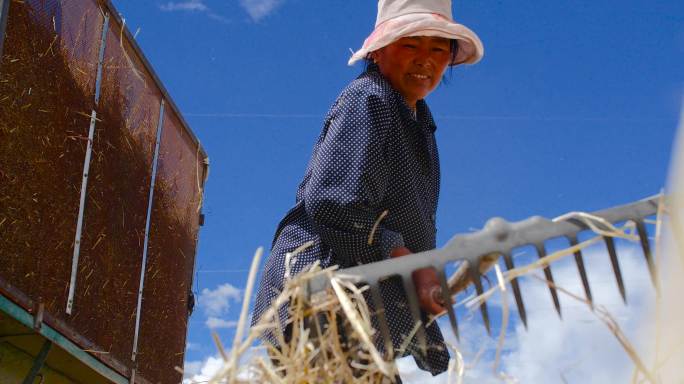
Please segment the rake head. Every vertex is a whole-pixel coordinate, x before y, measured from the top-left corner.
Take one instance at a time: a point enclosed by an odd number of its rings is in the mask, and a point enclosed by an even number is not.
[[[384,315],[385,307],[380,291],[381,281],[393,276],[401,276],[411,314],[416,323],[421,320],[417,294],[411,278],[412,271],[430,267],[434,268],[442,286],[442,295],[452,330],[458,339],[458,320],[453,307],[455,294],[473,284],[478,295],[483,295],[482,277],[502,256],[505,266],[509,271],[515,268],[512,250],[524,246],[533,246],[540,259],[547,256],[545,241],[557,238],[566,238],[570,243],[588,304],[592,306],[592,295],[578,238],[579,233],[586,230],[592,230],[601,236],[607,251],[621,296],[626,303],[626,292],[614,240],[618,232],[612,224],[629,222],[634,224],[656,292],[659,292],[657,273],[652,255],[645,223],[646,218],[656,214],[661,196],[657,195],[649,198],[628,204],[595,212],[591,214],[579,213],[570,214],[551,220],[536,216],[517,222],[510,223],[500,218],[490,219],[482,231],[454,236],[443,248],[341,270],[335,273],[352,278],[360,284],[367,284],[370,289],[372,303],[376,311],[380,334],[384,342],[385,350],[392,356],[389,326]],[[549,260],[543,259],[544,276],[549,283],[549,291],[557,313],[561,317],[561,308]],[[513,277],[510,281],[521,322],[527,327],[527,320],[524,302],[517,277]],[[329,283],[324,277],[311,282],[308,288],[311,295],[327,289]],[[480,309],[485,328],[490,334],[490,323],[486,300],[481,300]],[[416,336],[418,347],[424,352],[427,347],[425,329],[419,326]],[[447,279],[445,267],[455,262],[461,262],[460,266],[452,276]]]

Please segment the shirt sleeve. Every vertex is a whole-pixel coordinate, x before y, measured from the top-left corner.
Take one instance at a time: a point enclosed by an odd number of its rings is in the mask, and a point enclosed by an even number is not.
[[[357,92],[342,95],[331,112],[324,128],[324,134],[312,163],[311,176],[304,192],[304,201],[306,212],[312,220],[324,243],[331,247],[341,265],[350,266],[377,261],[388,257],[392,248],[404,245],[402,235],[378,225],[369,243],[373,227],[384,210],[381,205],[391,180],[386,161],[386,145],[391,126],[391,112],[387,105],[380,97]]]

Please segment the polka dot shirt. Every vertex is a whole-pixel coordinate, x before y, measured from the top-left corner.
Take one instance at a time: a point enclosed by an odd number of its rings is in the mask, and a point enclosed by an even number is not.
[[[394,247],[405,246],[415,253],[435,248],[435,215],[439,194],[440,174],[438,154],[434,134],[436,128],[429,109],[423,100],[418,101],[415,111],[408,107],[403,98],[372,64],[365,72],[347,86],[331,107],[296,195],[296,204],[284,217],[277,230],[270,255],[265,264],[256,300],[253,319],[254,324],[283,288],[285,273],[285,254],[310,240],[315,243],[291,261],[290,273],[296,274],[317,260],[324,267],[335,265],[344,268],[386,259]],[[383,285],[382,292],[394,345],[397,349],[414,326],[400,282],[392,281]],[[429,346],[427,355],[421,355],[415,348],[406,352],[413,354],[418,366],[435,374],[446,371],[449,358],[437,322],[426,328]],[[369,235],[377,219],[385,211],[389,212],[376,230],[372,243],[368,244]],[[285,321],[288,311],[283,307],[279,312],[281,321]],[[268,341],[275,343],[274,338],[267,336]]]

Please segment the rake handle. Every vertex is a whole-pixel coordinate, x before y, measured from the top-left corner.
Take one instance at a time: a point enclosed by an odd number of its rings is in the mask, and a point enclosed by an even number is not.
[[[416,288],[420,306],[424,310],[429,313],[435,315],[441,313],[445,310],[443,299],[441,297],[441,285],[435,270],[432,268],[422,268],[412,272],[412,279]],[[406,256],[413,253],[406,247],[396,247],[390,253],[390,257],[395,258]]]

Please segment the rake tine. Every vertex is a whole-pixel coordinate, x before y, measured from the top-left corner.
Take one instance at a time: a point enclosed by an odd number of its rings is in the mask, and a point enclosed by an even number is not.
[[[453,299],[450,293],[447,282],[445,273],[443,268],[439,268],[437,271],[437,275],[440,281],[442,298],[444,301],[444,305],[447,311],[451,327],[458,341],[460,341],[460,338],[457,320],[453,307]]]
[[[557,292],[555,288],[555,284],[551,270],[548,264],[544,269],[544,273],[547,281],[553,283],[549,287],[553,302],[558,315],[562,318],[560,304]],[[537,251],[539,258],[542,258],[546,256],[546,250],[544,244],[534,244]]]
[[[402,280],[408,301],[411,314],[416,323],[422,320],[418,298],[416,294],[416,289],[411,276],[409,274],[408,279],[402,276]],[[425,355],[427,352],[427,342],[425,330],[425,324],[418,327],[416,334],[418,345],[422,354]]]
[[[516,277],[511,280],[511,284],[513,291],[517,307],[519,316],[525,327],[527,330],[527,320],[525,307],[522,298],[519,285],[518,278]],[[503,256],[506,268],[509,270],[514,269],[514,265],[512,257],[509,253],[505,253]]]
[[[478,296],[483,294],[484,290],[483,289],[482,282],[479,275],[479,266],[469,266],[469,272],[471,276],[471,279],[475,285]],[[489,322],[488,310],[486,301],[482,301],[480,307],[481,313],[487,333],[491,336],[490,321]]]
[[[385,309],[381,294],[378,286],[379,282],[376,281],[374,284],[369,284],[372,299],[375,309],[380,330],[380,333],[383,340],[388,361],[393,360],[394,350],[392,344],[391,336],[385,313]]]
[[[610,258],[611,264],[617,281],[618,287],[624,303],[627,304],[626,297],[626,293],[623,279],[615,247],[614,239],[611,237],[603,236]]]
[[[585,293],[585,295],[590,307],[594,310],[593,301],[591,290],[585,268],[582,254],[581,250],[577,250],[574,254],[575,261],[581,278]],[[572,236],[568,236],[569,242],[571,246],[576,246],[578,243],[578,238],[574,235],[570,235]]]
[[[641,221],[637,221],[636,225],[638,233],[642,247],[647,263],[652,282],[655,288],[658,295],[660,295],[660,292],[656,268],[654,263],[650,247],[650,243],[648,238],[648,234],[646,230],[645,224]]]

